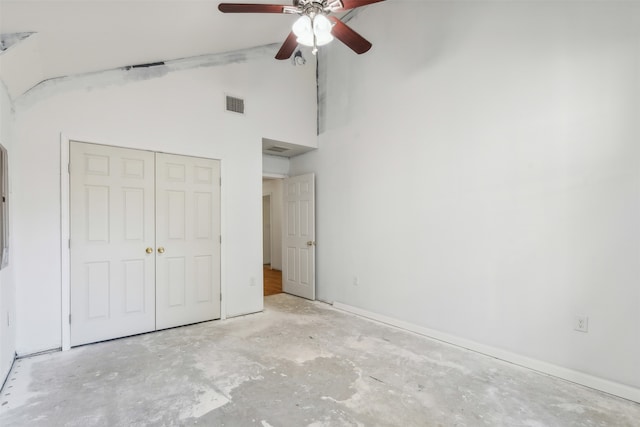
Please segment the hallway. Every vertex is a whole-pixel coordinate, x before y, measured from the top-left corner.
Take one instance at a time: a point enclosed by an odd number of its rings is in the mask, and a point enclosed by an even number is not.
[[[271,269],[270,265],[264,265],[263,268],[264,292],[264,296],[276,295],[282,293],[282,272],[278,270]]]

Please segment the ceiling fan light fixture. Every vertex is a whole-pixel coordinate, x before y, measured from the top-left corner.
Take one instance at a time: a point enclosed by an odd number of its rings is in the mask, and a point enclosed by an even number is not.
[[[277,14],[296,14],[300,16],[293,25],[292,31],[288,35],[275,56],[279,60],[290,59],[299,45],[305,45],[311,47],[314,55],[318,53],[318,47],[328,44],[336,38],[357,54],[363,54],[371,50],[372,44],[342,21],[340,17],[333,15],[372,4],[381,2],[386,0],[290,0],[293,4],[292,6],[275,4],[253,3],[220,3],[217,8],[224,13],[254,13]]]
[[[333,24],[331,22],[325,15],[316,15],[313,21],[313,27],[316,38],[316,45],[321,46],[325,45],[331,42],[334,38],[332,34],[332,28]]]
[[[313,47],[326,45],[335,39],[331,33],[332,27],[331,21],[325,15],[316,15],[312,18],[307,15],[302,15],[294,24],[292,28],[294,34],[296,34],[298,43],[303,45]]]
[[[312,22],[310,17],[306,15],[303,15],[293,24],[292,31],[296,34],[298,43],[308,46],[313,46],[313,37]]]

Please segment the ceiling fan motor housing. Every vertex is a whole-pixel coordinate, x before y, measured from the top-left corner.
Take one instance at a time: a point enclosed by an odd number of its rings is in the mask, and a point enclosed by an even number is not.
[[[339,0],[294,0],[294,6],[298,8],[301,14],[311,15],[312,14],[324,14],[326,15],[337,9],[343,8],[343,3]]]

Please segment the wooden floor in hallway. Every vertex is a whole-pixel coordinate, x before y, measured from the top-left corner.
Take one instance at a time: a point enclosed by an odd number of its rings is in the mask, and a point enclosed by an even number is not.
[[[282,293],[282,272],[278,270],[272,269],[270,265],[264,265],[263,268],[264,290],[264,296],[268,296]]]

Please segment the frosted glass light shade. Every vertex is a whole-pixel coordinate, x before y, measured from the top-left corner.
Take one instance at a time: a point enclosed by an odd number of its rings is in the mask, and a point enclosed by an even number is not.
[[[332,23],[326,16],[322,15],[317,15],[314,19],[313,23],[314,31],[316,38],[316,45],[319,46],[325,45],[331,42],[334,38],[331,33],[332,27]]]
[[[334,38],[331,33],[332,25],[329,19],[323,15],[316,15],[313,20],[309,16],[303,15],[295,22],[292,28],[294,34],[296,34],[298,43],[308,46],[314,46],[314,33],[315,35],[315,46],[321,46],[327,44],[333,40]]]
[[[309,16],[303,15],[295,22],[292,28],[293,32],[296,34],[298,43],[308,46],[313,46],[313,37],[312,22]]]

